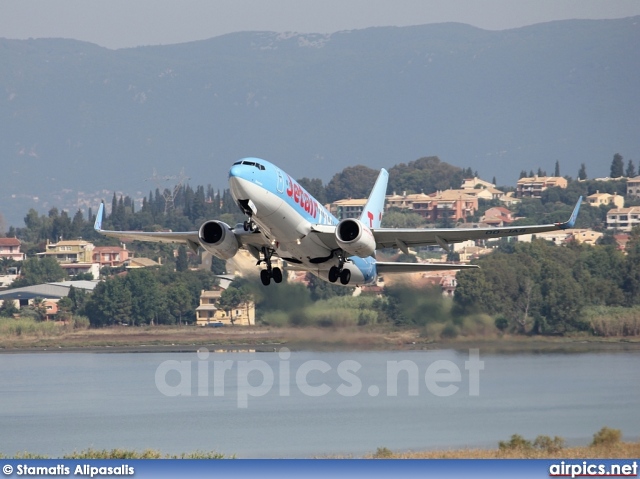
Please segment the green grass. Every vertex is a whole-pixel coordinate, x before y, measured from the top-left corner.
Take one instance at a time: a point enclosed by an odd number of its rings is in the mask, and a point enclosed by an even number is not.
[[[299,309],[290,312],[280,311],[269,311],[262,315],[261,321],[266,324],[279,327],[292,326],[346,327],[378,324],[379,312],[373,308],[375,297],[362,297],[338,296],[325,300],[321,300]]]
[[[82,316],[76,316],[66,324],[50,321],[40,321],[30,317],[16,318],[12,318],[0,317],[0,337],[7,338],[33,337],[40,338],[53,337],[60,336],[71,331],[82,329],[86,329],[90,326],[88,319]]]

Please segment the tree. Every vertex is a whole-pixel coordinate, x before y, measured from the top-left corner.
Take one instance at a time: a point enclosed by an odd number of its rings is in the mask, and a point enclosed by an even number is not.
[[[395,211],[390,211],[384,214],[382,222],[382,227],[393,228],[416,228],[424,223],[425,221],[423,217],[416,213],[405,211],[401,211],[393,210]]]
[[[385,286],[384,291],[387,299],[386,303],[381,305],[381,309],[388,319],[392,321],[397,325],[423,326],[429,323],[445,323],[450,317],[444,302],[441,291],[439,287],[423,288],[418,289],[412,286],[401,284],[396,284],[392,286]]]
[[[167,306],[170,313],[175,319],[178,324],[182,324],[184,317],[194,310],[191,299],[191,295],[189,289],[183,282],[174,284],[168,289],[167,296]]]
[[[582,163],[578,173],[578,179],[581,180],[586,180],[587,178],[587,176],[586,167],[584,163]]]
[[[229,317],[232,324],[236,322],[233,314],[233,310],[238,308],[242,303],[246,302],[247,298],[246,294],[238,288],[230,287],[221,293],[221,295],[218,303],[221,309],[225,311]]]
[[[226,274],[226,261],[216,257],[216,256],[211,255],[211,272],[217,275]]]
[[[632,160],[630,159],[629,159],[625,173],[626,178],[634,178],[636,175],[636,171],[635,166]]]
[[[128,324],[131,316],[132,300],[131,293],[125,286],[123,278],[112,278],[98,284],[86,304],[85,312],[89,319],[91,326],[98,327],[124,323]]]
[[[629,306],[635,305],[640,303],[640,229],[634,228],[631,233],[631,237],[625,248],[627,254],[623,270],[623,288],[626,298],[626,305]]]
[[[340,199],[351,198],[364,198],[368,197],[378,175],[378,171],[362,165],[359,165],[345,168],[342,172],[335,174],[326,187],[327,202],[332,202]]]
[[[560,177],[560,165],[558,159],[555,164],[554,176],[556,177]]]
[[[35,258],[29,258],[22,262],[22,277],[13,282],[11,286],[13,288],[28,286],[52,282],[62,281],[67,277],[66,273],[55,259],[51,257],[45,257],[41,259]]]
[[[327,202],[325,188],[322,183],[322,180],[317,178],[311,179],[305,177],[297,180],[300,186],[301,186],[319,202],[324,205]]]
[[[125,286],[131,295],[131,323],[135,325],[146,324],[153,324],[157,315],[162,308],[163,297],[161,293],[159,283],[154,272],[147,269],[139,269],[130,271],[124,280]]]
[[[572,276],[570,271],[555,262],[548,261],[543,264],[541,270],[541,281],[540,288],[542,300],[539,317],[535,326],[536,332],[546,334],[561,334],[572,331],[584,330],[588,327],[581,319],[581,313],[584,302],[581,287]]]
[[[85,223],[82,212],[80,208],[75,214],[71,222],[70,232],[69,230],[70,237],[75,238],[82,236],[82,231]]]
[[[70,286],[69,292],[67,296],[72,302],[72,306],[71,311],[74,313],[78,313],[83,312],[88,299],[87,290],[75,288],[74,286]]]
[[[14,300],[4,300],[0,308],[0,317],[13,317],[14,315],[19,313],[19,309],[16,306]]]
[[[322,300],[337,296],[342,296],[351,294],[351,290],[342,286],[327,282],[310,273],[306,273],[306,279],[308,283],[308,291],[310,292],[311,300],[314,301]]]
[[[402,163],[393,166],[389,171],[389,180],[388,191],[393,191],[400,192],[405,191],[418,193],[422,192],[429,193],[450,188],[459,188],[463,180],[463,170],[440,160],[436,155],[431,157],[424,157],[406,164]],[[477,172],[466,177],[478,176]]]
[[[72,313],[74,306],[74,301],[67,296],[60,299],[57,304],[58,310],[56,317],[59,320],[66,321],[72,318]]]
[[[47,312],[45,303],[43,298],[34,298],[31,305],[30,304],[30,309],[36,313],[36,317],[41,321],[45,320]]]
[[[610,175],[611,178],[618,178],[624,176],[624,168],[623,157],[619,153],[615,153],[611,166]]]
[[[586,329],[586,325],[582,320],[581,310],[587,304],[592,304],[593,299],[585,295],[583,284],[590,274],[584,259],[583,247],[578,245],[560,246],[541,240],[536,240],[529,243],[517,243],[506,253],[499,251],[477,260],[482,269],[475,271],[461,271],[457,276],[458,284],[454,298],[455,313],[482,312],[507,318],[516,330],[522,333],[557,334]],[[607,271],[598,258],[596,268],[604,274],[614,274]],[[603,278],[597,278],[598,284],[604,284]]]
[[[186,248],[183,244],[178,247],[178,253],[176,261],[176,271],[181,272],[188,270],[188,260]]]

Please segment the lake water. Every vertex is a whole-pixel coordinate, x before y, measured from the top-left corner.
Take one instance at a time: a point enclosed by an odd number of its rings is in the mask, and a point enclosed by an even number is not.
[[[285,352],[275,353],[168,353],[130,353],[108,354],[86,353],[0,354],[0,453],[11,456],[20,450],[55,456],[88,448],[156,449],[168,453],[214,450],[239,457],[310,457],[336,454],[359,456],[383,447],[395,450],[418,450],[469,447],[494,447],[516,433],[533,440],[537,435],[563,436],[569,444],[587,444],[602,426],[621,429],[626,440],[640,437],[640,354],[633,352],[573,354],[475,354],[450,350],[404,352]]]

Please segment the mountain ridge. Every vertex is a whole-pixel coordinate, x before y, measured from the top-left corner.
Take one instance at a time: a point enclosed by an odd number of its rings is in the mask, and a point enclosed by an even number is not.
[[[640,16],[614,20],[564,20],[500,31],[490,31],[456,23],[403,27],[376,27],[325,34],[240,32],[188,43],[112,50],[85,42],[64,39],[0,40],[0,125],[0,155],[11,168],[1,181],[0,210],[11,224],[34,203],[40,210],[59,201],[72,201],[60,191],[121,191],[145,195],[157,185],[145,181],[155,168],[160,174],[175,175],[183,167],[187,175],[203,177],[216,188],[225,187],[227,167],[240,156],[260,156],[275,163],[296,177],[320,177],[325,183],[344,167],[361,163],[375,169],[434,155],[451,164],[472,169],[503,184],[513,184],[521,169],[551,169],[559,159],[563,174],[574,176],[583,162],[590,176],[607,176],[611,157],[617,152],[634,161],[640,160],[640,91],[635,85],[640,74],[636,53],[640,44]],[[84,207],[77,196],[76,204],[55,204],[65,208]]]

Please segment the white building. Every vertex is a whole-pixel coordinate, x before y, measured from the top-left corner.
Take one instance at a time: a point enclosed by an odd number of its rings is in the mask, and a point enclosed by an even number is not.
[[[616,229],[622,231],[629,232],[636,226],[640,225],[640,207],[630,207],[626,208],[618,208],[610,210],[607,215],[606,225],[607,229]]]

